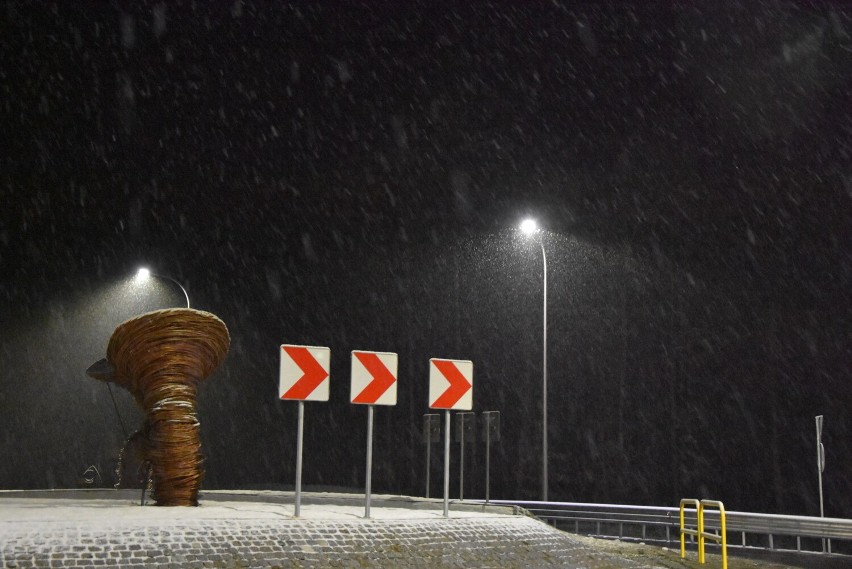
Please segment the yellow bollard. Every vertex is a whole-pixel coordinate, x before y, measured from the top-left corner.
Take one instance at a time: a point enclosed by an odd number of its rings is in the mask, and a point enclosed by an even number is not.
[[[681,556],[682,560],[686,556],[685,539],[685,535],[699,536],[699,529],[685,529],[685,518],[684,514],[686,505],[691,505],[695,507],[697,519],[701,520],[699,515],[700,507],[700,501],[696,499],[682,499],[680,502],[680,511],[679,515],[680,527],[680,534]]]
[[[726,527],[726,515],[724,505],[721,501],[707,500],[701,500],[699,504],[702,512],[699,516],[699,532],[701,536],[699,546],[699,562],[704,564],[704,543],[705,537],[720,543],[722,552],[722,569],[727,569],[727,550]],[[719,510],[720,520],[720,536],[708,532],[704,532],[703,525],[703,512],[706,507],[714,507]]]

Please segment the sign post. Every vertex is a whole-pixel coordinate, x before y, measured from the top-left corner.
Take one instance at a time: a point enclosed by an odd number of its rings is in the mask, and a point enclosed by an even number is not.
[[[370,519],[371,496],[374,405],[396,405],[397,397],[397,379],[398,357],[396,353],[353,351],[352,356],[350,400],[352,404],[363,404],[368,406],[367,442],[365,488],[365,518]]]
[[[449,516],[449,489],[450,467],[450,436],[451,422],[450,411],[448,408],[445,412],[445,429],[444,452],[444,473],[443,496],[443,516],[448,519]]]
[[[330,348],[324,347],[302,346],[282,344],[281,349],[279,377],[279,400],[298,400],[297,447],[294,502],[294,516],[299,517],[300,513],[303,443],[304,401],[329,401]]]
[[[423,419],[423,441],[426,446],[426,473],[425,480],[426,486],[425,497],[430,498],[430,482],[431,460],[431,445],[435,442],[440,442],[440,414],[424,414]]]
[[[295,482],[294,503],[294,516],[299,518],[300,512],[303,456],[303,436],[304,414],[304,401],[299,400],[298,403],[297,441]]]
[[[500,435],[500,411],[485,411],[482,413],[484,437],[486,446],[486,461],[485,500],[488,504],[490,500],[490,445],[492,440],[499,441]]]
[[[824,517],[823,485],[822,481],[822,477],[825,467],[825,450],[822,441],[823,423],[824,415],[815,416],[816,428],[817,450],[818,479],[819,481],[819,495],[820,517]],[[822,538],[822,549],[825,554],[826,551],[826,539]],[[828,553],[831,553],[830,539],[828,542]]]
[[[456,421],[456,441],[460,443],[460,460],[459,483],[459,500],[463,502],[464,488],[464,464],[466,436],[467,434],[467,443],[474,443],[474,433],[475,413],[471,412],[462,412],[455,415]]]
[[[444,505],[443,516],[449,518],[449,473],[450,451],[450,410],[464,410],[468,411],[472,410],[473,364],[470,360],[453,360],[433,358],[430,361],[429,386],[429,406],[433,409],[445,409],[444,468]]]
[[[373,429],[374,409],[374,405],[368,405],[367,449],[366,452],[366,465],[365,488],[365,519],[370,519],[371,497],[371,477],[372,463]]]

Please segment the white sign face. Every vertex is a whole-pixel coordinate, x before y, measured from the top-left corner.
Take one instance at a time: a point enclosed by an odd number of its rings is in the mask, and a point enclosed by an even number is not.
[[[352,403],[378,405],[396,405],[397,399],[397,380],[398,358],[396,353],[353,351],[352,356],[350,400]]]
[[[315,401],[328,401],[329,397],[330,373],[330,349],[325,347],[299,346],[282,344],[280,348],[279,399],[288,400]]]
[[[429,406],[434,409],[471,410],[473,401],[473,362],[466,360],[453,360],[433,358],[430,360],[429,383]]]

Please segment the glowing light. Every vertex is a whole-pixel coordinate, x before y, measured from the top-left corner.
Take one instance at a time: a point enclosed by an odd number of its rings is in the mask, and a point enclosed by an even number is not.
[[[140,267],[135,276],[135,282],[141,285],[147,282],[150,278],[155,277],[170,281],[179,287],[186,300],[187,308],[190,308],[190,302],[188,294],[186,290],[180,282],[169,276],[157,273],[152,273],[147,267]]]
[[[520,228],[522,232],[528,235],[535,233],[538,229],[536,221],[533,219],[529,218],[522,221]]]

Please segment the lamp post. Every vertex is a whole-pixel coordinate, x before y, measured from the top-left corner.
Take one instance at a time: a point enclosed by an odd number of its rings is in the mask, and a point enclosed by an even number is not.
[[[87,369],[87,374],[97,379],[105,379],[115,412],[123,433],[128,442],[130,441],[126,428],[113,393],[111,387],[111,375],[114,371],[113,367],[104,360],[100,360]],[[152,277],[159,277],[170,281],[177,285],[183,293],[186,300],[186,307],[190,309],[190,302],[188,294],[185,288],[176,280],[170,277],[152,272],[147,267],[140,267],[135,276],[135,280],[137,284],[142,284]],[[144,506],[145,496],[145,490],[143,487],[142,503]],[[119,473],[119,485],[121,482]]]
[[[542,466],[541,501],[548,501],[548,453],[547,382],[547,267],[546,254],[543,242],[543,236],[540,235],[538,242],[541,249],[543,264],[543,308],[542,347],[543,352],[542,375]],[[539,232],[536,221],[532,219],[525,219],[520,226],[521,231],[526,235],[531,236]]]
[[[171,277],[156,273],[152,273],[147,267],[140,267],[136,274],[136,280],[142,282],[147,280],[152,277],[156,277],[168,280],[177,285],[183,293],[186,300],[187,308],[190,308],[190,301],[186,290],[178,281]]]

